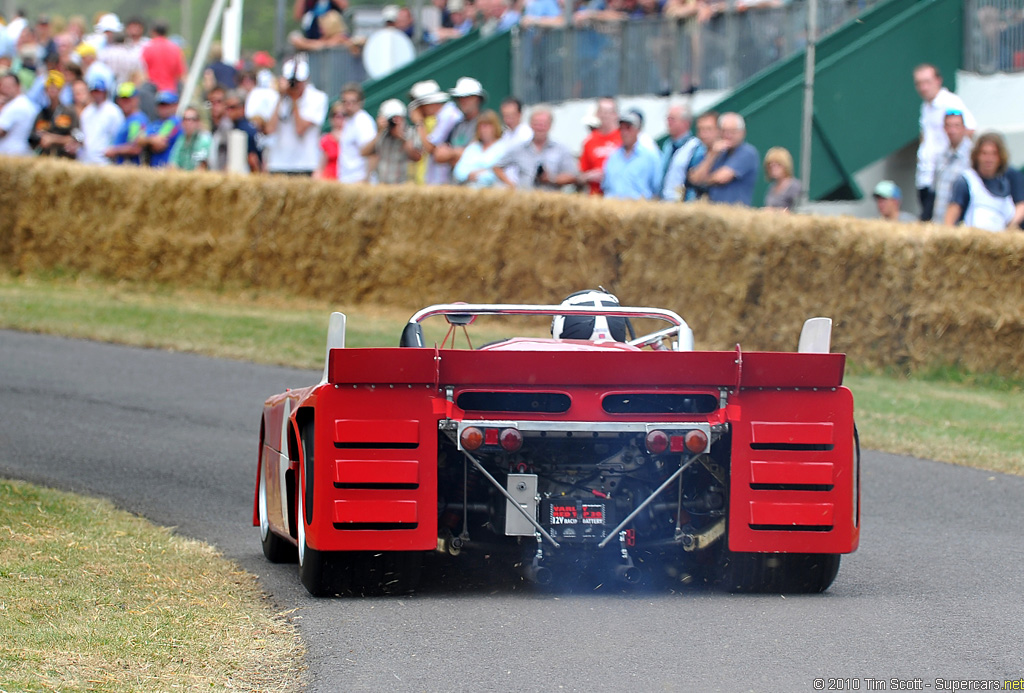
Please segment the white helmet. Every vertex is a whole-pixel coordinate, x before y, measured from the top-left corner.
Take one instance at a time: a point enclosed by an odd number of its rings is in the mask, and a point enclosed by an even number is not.
[[[557,339],[605,340],[626,341],[627,319],[619,317],[572,315],[568,316],[558,315],[552,319],[551,334]],[[585,307],[619,307],[618,298],[599,287],[599,290],[587,290],[574,293],[562,301],[560,305]]]

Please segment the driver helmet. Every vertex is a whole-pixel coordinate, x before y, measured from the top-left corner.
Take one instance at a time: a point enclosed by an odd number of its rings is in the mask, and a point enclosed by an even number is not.
[[[605,340],[626,341],[626,318],[618,317],[571,315],[567,316],[557,315],[552,319],[551,334],[556,339]],[[595,307],[620,307],[619,301],[616,296],[600,288],[596,290],[586,290],[573,293],[560,303],[564,306]]]

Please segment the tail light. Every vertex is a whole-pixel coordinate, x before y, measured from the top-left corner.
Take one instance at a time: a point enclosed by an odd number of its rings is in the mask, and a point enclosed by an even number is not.
[[[648,451],[653,454],[660,454],[665,452],[669,446],[669,436],[664,432],[659,430],[649,431],[646,437],[646,446]]]
[[[478,427],[467,427],[460,433],[460,443],[464,450],[474,451],[480,448],[484,440],[483,432]]]
[[[500,445],[506,452],[516,452],[522,447],[523,441],[522,433],[518,429],[512,428],[507,428],[502,430],[499,436]]]
[[[692,453],[696,454],[702,452],[707,448],[708,440],[707,434],[701,430],[698,429],[687,432],[684,438],[685,447]]]

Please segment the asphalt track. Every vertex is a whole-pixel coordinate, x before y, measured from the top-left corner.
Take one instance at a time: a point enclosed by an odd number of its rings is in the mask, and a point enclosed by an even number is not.
[[[260,404],[268,394],[315,382],[319,374],[179,354],[0,331],[0,475],[109,498],[124,508],[216,545],[223,553],[257,575],[281,609],[292,609],[308,648],[308,691],[773,691],[860,690],[951,690],[971,680],[1017,680],[1024,677],[1024,479],[870,451],[864,455],[861,550],[845,558],[834,586],[822,596],[733,596],[704,588],[664,585],[637,591],[601,583],[550,591],[533,590],[507,571],[490,570],[482,561],[463,572],[449,564],[433,566],[421,591],[412,597],[311,599],[300,585],[294,565],[271,565],[264,560],[251,522]]]

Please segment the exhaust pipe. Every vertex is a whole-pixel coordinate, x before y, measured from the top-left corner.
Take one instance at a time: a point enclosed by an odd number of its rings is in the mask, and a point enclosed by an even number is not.
[[[639,583],[641,579],[640,569],[631,563],[619,565],[615,568],[615,575],[616,579],[625,584],[634,585]]]
[[[535,559],[525,570],[526,577],[535,584],[540,585],[549,585],[553,579],[552,571],[547,567],[541,564]]]

